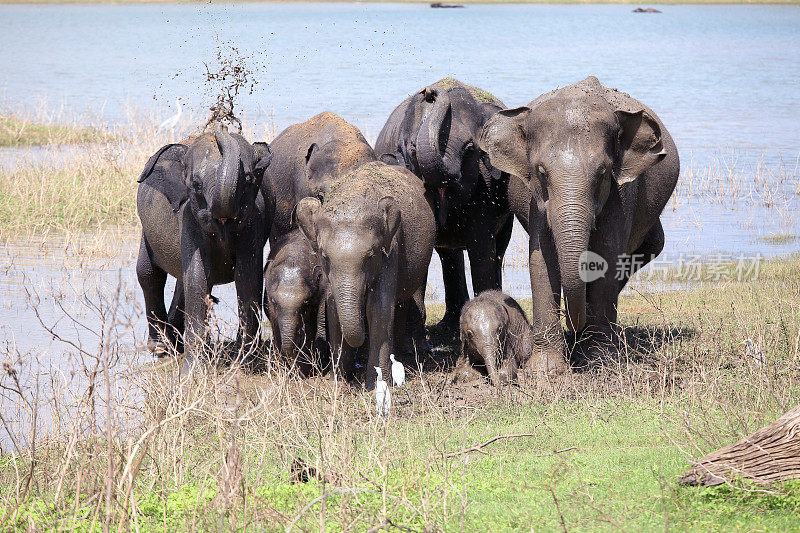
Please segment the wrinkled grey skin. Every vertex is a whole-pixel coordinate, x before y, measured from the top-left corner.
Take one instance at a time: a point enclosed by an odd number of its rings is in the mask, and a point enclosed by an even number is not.
[[[385,162],[404,166],[424,181],[426,189],[426,198],[437,217],[436,250],[442,262],[445,293],[446,312],[438,327],[448,330],[456,330],[461,308],[468,298],[464,260],[464,249],[469,255],[473,290],[476,294],[486,290],[502,288],[501,265],[511,234],[514,219],[509,209],[507,197],[508,175],[492,167],[486,154],[476,145],[481,129],[493,114],[505,106],[489,94],[447,77],[410,96],[394,110],[377,138],[375,152]]]
[[[186,143],[166,145],[149,160],[141,176],[137,197],[137,209],[142,225],[142,238],[136,270],[144,294],[148,329],[148,348],[158,354],[166,352],[165,340],[172,343],[181,351],[183,340],[191,354],[206,338],[207,303],[213,286],[234,281],[236,285],[240,323],[238,341],[248,355],[257,334],[261,307],[263,279],[263,251],[270,227],[272,203],[258,191],[264,170],[270,163],[271,153],[266,143],[251,144],[238,134],[230,134],[223,128],[212,134],[204,134]],[[153,186],[161,176],[175,187],[184,187],[187,198],[176,211],[164,193]],[[176,278],[177,282],[169,312],[165,310],[164,289],[168,274]]]
[[[530,271],[533,297],[534,355],[530,360],[538,372],[565,372],[568,367],[563,354],[564,336],[559,317],[561,289],[566,299],[567,326],[589,340],[589,355],[594,356],[614,350],[618,295],[627,282],[631,271],[616,280],[618,260],[622,254],[636,254],[642,257],[642,266],[660,253],[664,244],[664,234],[659,217],[676,185],[679,172],[678,150],[667,130],[653,111],[625,93],[603,87],[595,77],[541,96],[527,106],[498,112],[485,126],[479,141],[495,166],[513,175],[509,187],[509,200],[513,210],[530,236]],[[609,266],[606,276],[586,284],[579,275],[579,258],[587,249],[602,256]]]
[[[348,380],[355,379],[354,350],[364,345],[368,352],[365,381],[368,390],[374,388],[376,379],[375,367],[379,366],[385,375],[390,375],[390,353],[401,353],[399,343],[404,340],[413,342],[418,351],[428,350],[424,330],[425,316],[424,295],[429,264],[433,248],[435,227],[434,215],[424,197],[424,188],[418,178],[402,167],[373,162],[361,166],[335,183],[325,197],[324,205],[316,198],[305,198],[298,203],[296,213],[298,225],[320,256],[328,287],[326,310],[332,357],[336,374]]]
[[[508,383],[515,379],[518,369],[526,363],[531,354],[533,334],[531,326],[519,304],[511,297],[499,291],[485,291],[464,305],[460,319],[461,354],[474,366],[484,367],[493,384],[498,385]]]
[[[270,248],[279,248],[284,237],[296,227],[292,220],[292,213],[298,201],[309,196],[321,197],[334,179],[344,175],[361,164],[376,160],[374,152],[359,130],[334,113],[323,112],[302,123],[289,126],[270,143],[275,158],[266,171],[263,186],[265,195],[274,194],[276,207],[270,238]]]
[[[325,323],[325,282],[318,256],[300,230],[296,229],[287,235],[282,247],[274,253],[271,249],[270,257],[265,268],[264,281],[264,308],[271,324],[273,341],[287,361],[297,366],[302,373],[307,375],[316,370],[321,370],[327,358],[327,341]]]

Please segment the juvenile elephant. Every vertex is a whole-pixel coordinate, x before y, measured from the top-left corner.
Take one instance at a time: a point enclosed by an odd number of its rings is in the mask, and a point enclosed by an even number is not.
[[[437,219],[436,250],[442,263],[446,311],[440,326],[451,331],[457,328],[461,308],[468,298],[464,260],[464,249],[469,254],[474,294],[485,290],[502,288],[502,261],[511,236],[513,221],[507,198],[508,175],[491,165],[486,153],[478,147],[477,140],[483,126],[492,115],[505,106],[489,93],[450,78],[445,78],[410,96],[392,112],[376,141],[375,152],[385,162],[405,166],[422,180],[426,189],[426,197]]]
[[[563,372],[568,368],[563,354],[564,336],[559,317],[561,289],[566,300],[567,327],[588,336],[588,354],[597,356],[613,345],[619,293],[633,272],[659,254],[664,246],[664,234],[659,217],[676,185],[679,173],[679,156],[673,140],[655,112],[627,94],[605,87],[593,76],[580,82],[542,95],[527,106],[500,111],[485,125],[479,142],[496,167],[513,175],[509,187],[510,206],[530,235],[529,264],[533,297],[534,363],[538,372]],[[608,269],[603,276],[585,267],[600,266],[604,261]],[[625,260],[631,253],[636,260]],[[618,269],[627,264],[632,268]]]
[[[289,362],[296,363],[301,371],[306,374],[321,367],[327,358],[327,340],[325,324],[325,282],[318,256],[298,228],[289,233],[280,249],[270,257],[265,268],[264,279],[264,307],[271,324],[274,343]]]
[[[474,365],[484,366],[493,384],[497,385],[510,382],[516,377],[517,370],[527,362],[532,350],[532,328],[519,304],[510,296],[498,291],[485,291],[464,305],[460,320],[461,355]]]
[[[385,375],[390,375],[389,355],[395,353],[395,342],[412,335],[418,349],[426,345],[424,329],[425,316],[424,297],[428,268],[433,248],[435,226],[434,215],[424,197],[424,188],[418,178],[404,168],[373,162],[362,165],[333,184],[322,202],[316,198],[305,198],[298,203],[296,213],[298,225],[320,257],[328,284],[327,321],[335,372],[347,379],[353,379],[355,370],[354,351],[367,342],[368,360],[365,382],[369,389],[374,388],[376,379],[375,367],[379,366]]]
[[[142,225],[142,236],[136,270],[144,295],[148,328],[148,348],[155,353],[165,353],[167,340],[180,350],[184,339],[191,351],[205,339],[207,304],[213,286],[235,281],[240,319],[239,343],[243,343],[247,355],[256,337],[260,316],[263,280],[263,250],[270,228],[272,199],[264,197],[259,190],[265,168],[270,164],[271,152],[266,142],[252,145],[239,135],[229,133],[223,127],[180,144],[167,144],[150,158],[138,180],[137,209]],[[167,274],[178,279],[168,315],[165,308],[164,293]]]
[[[275,157],[266,172],[263,187],[265,195],[274,194],[276,209],[270,239],[271,249],[279,248],[282,240],[295,226],[292,222],[292,213],[297,203],[303,198],[310,196],[321,196],[329,186],[331,181],[364,163],[376,160],[374,152],[359,130],[334,113],[323,112],[302,123],[289,126],[269,144]]]

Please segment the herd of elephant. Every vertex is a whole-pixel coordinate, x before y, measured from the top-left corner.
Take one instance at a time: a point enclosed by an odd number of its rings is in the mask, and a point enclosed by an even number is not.
[[[589,250],[613,268],[625,254],[638,254],[638,268],[662,251],[665,236],[659,218],[678,181],[679,159],[675,143],[655,113],[642,103],[592,78],[543,94],[525,106],[509,109],[491,94],[447,77],[406,98],[391,114],[372,148],[358,129],[329,111],[287,128],[270,143],[250,142],[221,125],[178,144],[167,144],[149,159],[141,176],[136,202],[143,229],[136,271],[145,298],[149,349],[158,354],[202,350],[209,336],[208,318],[214,285],[235,282],[239,312],[238,354],[247,364],[256,352],[262,309],[271,324],[273,343],[288,363],[307,373],[325,366],[336,376],[374,388],[378,366],[389,376],[391,353],[407,363],[427,352],[425,293],[429,264],[435,248],[442,262],[446,310],[439,328],[461,334],[462,360],[482,369],[495,384],[513,380],[521,370],[546,379],[570,371],[562,320],[582,341],[585,353],[614,353],[618,296],[633,271],[586,280],[580,265]],[[533,309],[530,321],[514,299],[502,293],[502,265],[515,216],[529,235],[529,263]],[[178,279],[170,307],[165,307],[164,292],[168,274]],[[464,249],[468,253],[474,299],[470,302],[465,273]],[[267,240],[270,244],[266,267],[263,256]]]

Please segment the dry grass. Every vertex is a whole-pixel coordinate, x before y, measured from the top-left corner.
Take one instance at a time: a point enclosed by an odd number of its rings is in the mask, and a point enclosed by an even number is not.
[[[113,138],[108,132],[96,128],[80,125],[76,122],[71,123],[66,121],[57,119],[54,115],[44,116],[40,114],[32,116],[24,116],[8,111],[0,111],[0,147],[38,146],[49,145],[78,144],[109,141]]]
[[[266,351],[264,372],[256,374],[212,363],[183,374],[174,359],[153,361],[134,350],[143,341],[135,332],[139,314],[135,294],[121,288],[80,294],[87,311],[72,313],[68,304],[58,319],[95,332],[96,343],[83,344],[54,330],[73,359],[75,374],[66,386],[57,372],[45,372],[35,364],[36,354],[21,354],[6,345],[0,387],[0,487],[0,522],[6,529],[155,530],[299,529],[368,530],[372,528],[425,530],[496,529],[665,529],[678,524],[692,528],[796,528],[800,491],[793,485],[754,489],[741,484],[714,490],[681,489],[674,481],[690,459],[742,437],[794,405],[800,391],[800,275],[800,260],[794,258],[765,264],[761,280],[713,285],[679,293],[641,293],[621,301],[624,344],[617,363],[580,370],[550,390],[522,384],[497,391],[482,381],[456,382],[443,351],[403,389],[394,389],[394,406],[388,421],[375,416],[373,397],[361,390],[321,378],[302,380]],[[754,358],[740,342],[752,337],[763,355]],[[440,318],[441,306],[430,306],[430,323]]]
[[[61,148],[51,143],[40,152],[27,157],[20,157],[10,165],[0,166],[0,236],[21,233],[75,232],[102,229],[112,226],[133,226],[138,224],[135,205],[136,180],[148,158],[163,144],[178,141],[195,132],[201,121],[189,116],[173,131],[158,131],[160,117],[140,114],[130,109],[126,120],[117,125],[105,124],[98,130],[104,132],[105,140],[83,145],[79,148]],[[271,129],[264,127],[258,131],[261,140],[272,137]],[[254,140],[252,129],[244,134]]]

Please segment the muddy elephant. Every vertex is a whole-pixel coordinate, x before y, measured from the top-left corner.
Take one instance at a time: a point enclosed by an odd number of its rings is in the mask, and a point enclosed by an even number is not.
[[[325,305],[326,285],[318,255],[298,228],[287,234],[281,247],[266,262],[264,277],[264,308],[271,325],[274,344],[286,360],[306,375],[323,369],[327,360],[328,349],[325,322]]]
[[[466,249],[470,262],[473,292],[477,294],[485,290],[502,288],[502,261],[511,236],[513,221],[507,198],[508,176],[492,165],[486,153],[478,147],[477,140],[483,126],[492,115],[505,106],[489,93],[450,78],[445,78],[410,96],[393,111],[379,135],[375,147],[375,152],[383,161],[404,166],[420,178],[426,187],[426,198],[437,217],[436,250],[441,260],[445,293],[446,311],[439,328],[457,330],[461,308],[468,298],[464,259]]]
[[[591,358],[615,352],[618,295],[633,272],[659,254],[664,247],[664,234],[659,217],[676,185],[679,173],[679,156],[672,138],[656,113],[624,92],[604,87],[594,76],[580,82],[542,95],[526,106],[500,111],[485,125],[479,141],[494,166],[512,175],[508,192],[511,207],[529,234],[529,263],[533,298],[534,356],[531,361],[538,372],[563,372],[568,368],[564,356],[564,334],[560,323],[561,291],[566,299],[566,327],[579,333],[576,338],[585,339],[586,354]]]
[[[319,255],[328,285],[327,322],[335,373],[349,380],[355,378],[354,350],[365,344],[368,354],[365,383],[369,389],[374,388],[377,374],[373,368],[380,367],[385,375],[390,375],[390,353],[400,353],[401,341],[413,341],[412,349],[426,350],[424,297],[428,269],[434,242],[435,223],[433,213],[424,197],[424,188],[420,180],[405,168],[374,162],[365,164],[333,183],[322,202],[316,198],[305,198],[298,203],[296,213],[298,225]]]
[[[190,353],[206,340],[206,319],[213,286],[233,282],[236,286],[240,324],[237,345],[243,348],[244,360],[252,356],[252,344],[256,340],[261,312],[263,277],[263,250],[269,233],[273,203],[260,192],[260,183],[273,155],[266,143],[251,144],[241,136],[219,127],[212,133],[206,133],[183,143],[166,145],[149,159],[138,181],[137,208],[142,225],[142,235],[136,271],[144,295],[148,328],[148,348],[155,353],[166,353],[168,341],[180,351],[184,340]],[[167,275],[173,276],[177,281],[169,312],[165,309],[164,292]]]
[[[359,130],[334,113],[323,112],[302,123],[290,126],[280,133],[270,144],[275,158],[265,173],[263,187],[265,196],[274,194],[276,208],[270,238],[270,249],[279,248],[283,239],[297,226],[292,223],[292,212],[298,201],[309,196],[321,196],[334,178],[342,176],[361,164],[377,160],[374,152]]]
[[[484,291],[464,305],[460,319],[461,358],[477,367],[483,367],[494,385],[505,384],[515,379],[518,369],[524,366],[532,353],[532,328],[519,304],[510,296],[499,291]]]

